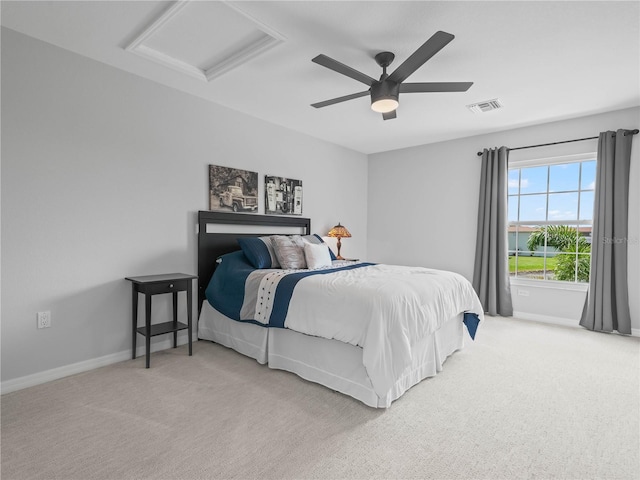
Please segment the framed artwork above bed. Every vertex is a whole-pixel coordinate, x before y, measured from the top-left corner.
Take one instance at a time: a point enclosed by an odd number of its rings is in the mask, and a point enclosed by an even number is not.
[[[240,169],[214,165],[209,165],[209,209],[215,211],[241,213],[254,213],[258,211],[258,173]]]
[[[268,175],[265,175],[265,214],[293,215],[302,215],[302,181],[293,179]]]

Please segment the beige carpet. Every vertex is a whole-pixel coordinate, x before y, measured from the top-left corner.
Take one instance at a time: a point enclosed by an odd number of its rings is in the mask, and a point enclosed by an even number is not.
[[[185,347],[152,354],[152,369],[145,370],[143,357],[2,396],[2,479],[266,479],[293,478],[582,479],[640,479],[640,343],[638,339],[499,318],[488,318],[473,343],[447,360],[443,372],[413,388],[387,410],[371,409],[352,399],[282,371],[274,371],[221,346],[205,342],[194,344],[194,357],[187,357]]]

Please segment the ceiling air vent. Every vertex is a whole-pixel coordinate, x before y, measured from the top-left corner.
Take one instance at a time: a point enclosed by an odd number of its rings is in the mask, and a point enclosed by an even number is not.
[[[491,100],[484,101],[469,105],[467,105],[467,108],[474,113],[483,113],[501,108],[502,108],[502,105],[498,99],[493,99]]]

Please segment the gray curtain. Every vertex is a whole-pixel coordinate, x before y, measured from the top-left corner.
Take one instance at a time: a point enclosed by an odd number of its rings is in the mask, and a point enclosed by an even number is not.
[[[473,285],[486,312],[492,315],[512,316],[513,312],[508,266],[507,195],[508,167],[508,149],[504,146],[497,149],[483,150],[477,230]]]
[[[603,132],[599,134],[592,240],[590,281],[588,294],[580,321],[580,325],[591,330],[610,332],[616,330],[620,333],[631,334],[631,322],[628,297],[627,270],[627,261],[629,176],[632,135],[625,130],[619,130],[615,133],[611,131]]]

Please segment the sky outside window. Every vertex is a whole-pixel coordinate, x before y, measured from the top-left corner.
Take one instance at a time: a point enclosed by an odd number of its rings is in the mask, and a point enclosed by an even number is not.
[[[547,184],[548,166],[540,166],[542,167],[521,168],[520,191],[521,194],[528,193],[542,193],[547,191]]]
[[[579,213],[580,219],[592,220],[596,169],[596,161],[583,162],[509,170],[508,181],[508,192],[510,196],[508,204],[508,221],[535,221],[578,220],[578,201],[585,206]],[[547,218],[547,185],[549,186],[548,213]],[[518,195],[520,192],[519,217],[518,215]],[[570,193],[553,193],[555,192],[572,192]],[[581,192],[577,193],[579,187]]]
[[[557,220],[570,220],[574,221],[578,220],[578,194],[577,192],[570,193],[549,193],[549,201],[548,220],[554,221]]]
[[[584,191],[580,193],[580,202],[581,208],[580,215],[580,219],[587,220],[593,220],[594,191]]]
[[[549,169],[549,191],[554,192],[571,191],[578,190],[580,163],[570,163],[572,164],[552,165]]]
[[[546,204],[547,198],[546,194],[537,194],[533,195],[520,196],[520,204],[519,221],[542,221],[546,220]]]
[[[591,190],[595,189],[596,167],[596,161],[590,161],[588,162],[582,162],[581,185],[581,189],[586,190]]]
[[[509,195],[513,194],[517,194],[519,191],[519,174],[520,170],[518,169],[508,170],[508,193]]]

